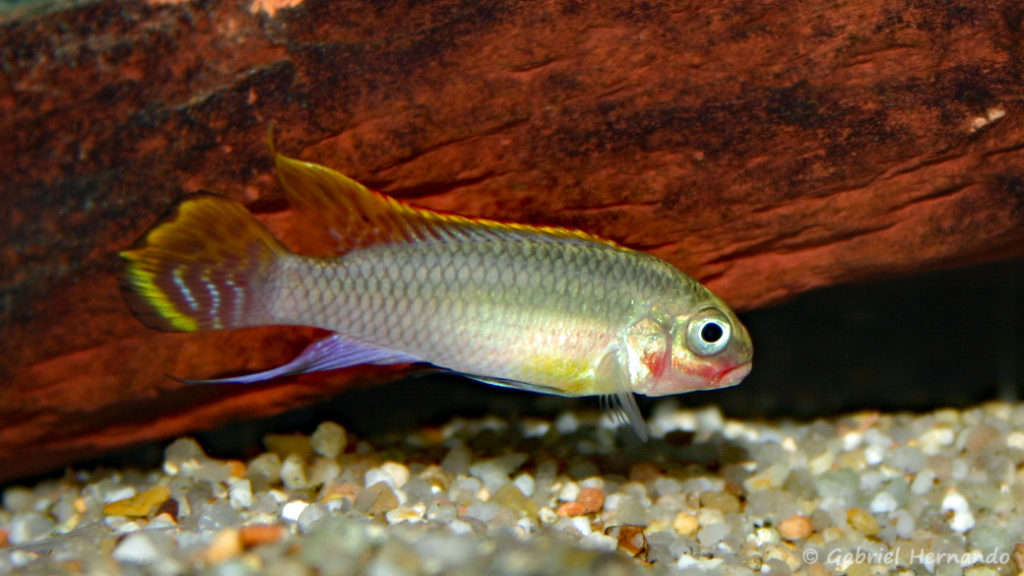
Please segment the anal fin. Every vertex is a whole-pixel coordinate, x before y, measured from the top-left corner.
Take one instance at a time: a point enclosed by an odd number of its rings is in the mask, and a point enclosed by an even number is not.
[[[383,365],[419,362],[419,359],[404,353],[373,346],[347,339],[338,334],[333,334],[309,344],[294,360],[275,368],[250,374],[214,379],[186,380],[181,381],[192,384],[247,384],[267,381],[275,378],[306,373],[333,370],[366,364]]]
[[[536,393],[563,396],[565,396],[564,392],[556,388],[543,385],[529,383],[517,380],[501,378],[470,374],[459,372],[452,372],[452,373],[490,385],[500,387],[527,391]]]

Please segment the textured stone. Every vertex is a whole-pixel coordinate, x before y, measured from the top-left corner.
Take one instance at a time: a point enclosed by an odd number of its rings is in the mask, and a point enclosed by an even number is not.
[[[97,2],[61,4],[40,15],[0,22],[5,79],[0,88],[0,156],[8,160],[0,174],[0,271],[0,421],[0,480],[45,470],[126,444],[177,435],[220,422],[284,411],[358,384],[397,377],[400,367],[370,367],[323,376],[302,376],[241,394],[231,386],[197,389],[164,377],[204,377],[262,369],[286,361],[319,333],[311,329],[283,327],[198,335],[155,334],[130,317],[117,290],[115,252],[130,245],[172,201],[189,192],[209,189],[246,202],[293,248],[317,252],[279,199],[263,140],[268,121],[276,121],[282,151],[331,166],[427,207],[471,215],[584,228],[665,258],[702,280],[741,310],[762,306],[820,286],[1024,255],[1024,118],[1014,110],[1020,99],[1019,9],[998,2],[965,4],[954,11],[943,3],[825,2],[744,2],[742,10],[721,3],[601,2],[506,3],[446,0],[375,7],[318,0],[290,2],[288,10],[260,10],[267,2]]]

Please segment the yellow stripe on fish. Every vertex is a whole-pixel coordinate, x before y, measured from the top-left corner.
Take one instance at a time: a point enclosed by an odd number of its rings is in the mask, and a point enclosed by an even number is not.
[[[370,363],[425,362],[493,384],[568,396],[608,395],[642,436],[646,432],[632,393],[659,395],[736,385],[750,371],[752,351],[749,335],[731,310],[709,290],[664,261],[580,231],[473,219],[413,207],[371,190],[333,170],[275,154],[275,164],[288,200],[331,244],[335,258],[304,256],[290,252],[240,204],[227,198],[205,194],[184,198],[173,215],[153,228],[136,247],[123,253],[122,287],[131,310],[147,325],[160,330],[195,331],[266,325],[311,325],[334,332],[282,367],[257,374],[215,381],[253,382],[286,375]]]

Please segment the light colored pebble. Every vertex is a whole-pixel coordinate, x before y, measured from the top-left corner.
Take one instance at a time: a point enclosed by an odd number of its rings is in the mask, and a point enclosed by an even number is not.
[[[1024,432],[1018,430],[1010,433],[1006,436],[1005,443],[1007,447],[1020,450],[1024,450]]]
[[[253,496],[251,482],[247,479],[240,479],[231,483],[229,487],[229,497],[232,507],[239,509],[249,508],[253,502]]]
[[[326,517],[326,507],[319,503],[311,503],[303,509],[296,519],[296,523],[302,533],[308,533],[320,522]]]
[[[803,424],[726,420],[719,411],[656,410],[650,419],[653,436],[686,424],[694,434],[645,447],[627,468],[621,466],[622,438],[606,429],[596,415],[565,413],[560,418],[565,437],[548,422],[526,451],[503,455],[498,440],[517,431],[502,419],[464,420],[418,432],[379,451],[373,439],[350,445],[343,427],[324,422],[311,437],[296,435],[267,442],[284,455],[268,452],[247,462],[211,459],[193,439],[174,441],[164,453],[164,475],[156,471],[81,471],[31,487],[5,489],[0,510],[0,572],[48,573],[53,561],[91,575],[105,554],[130,571],[165,576],[199,573],[221,576],[279,573],[283,576],[312,576],[358,565],[397,574],[485,573],[488,568],[525,567],[509,573],[548,573],[525,568],[573,554],[582,565],[615,568],[614,562],[627,562],[642,573],[644,562],[686,574],[708,572],[749,576],[754,573],[826,575],[830,569],[856,576],[869,576],[880,568],[869,563],[803,564],[805,546],[824,552],[898,548],[959,554],[960,564],[921,565],[938,576],[962,572],[974,576],[994,576],[1006,566],[985,564],[983,553],[1012,549],[1024,534],[1024,522],[1013,514],[1024,493],[1024,477],[1016,467],[1024,444],[1024,405],[998,404],[959,411],[939,411],[920,416],[869,414]],[[600,471],[611,454],[620,467],[612,475]],[[1019,545],[1009,562],[1024,566],[1024,545]],[[588,558],[618,549],[619,553],[593,564]],[[429,462],[431,454],[445,456],[441,462]]]
[[[873,515],[862,508],[858,507],[847,509],[847,520],[854,529],[867,536],[875,536],[878,532],[880,528],[878,521]]]
[[[949,525],[952,530],[961,533],[965,533],[975,526],[975,519],[970,506],[966,499],[957,491],[951,489],[945,496],[940,507],[946,514],[949,521]]]
[[[686,537],[690,537],[696,534],[699,529],[699,522],[696,516],[685,511],[679,511],[674,518],[672,526],[678,535]]]
[[[343,427],[333,422],[327,421],[320,424],[313,433],[310,438],[310,445],[314,452],[326,458],[335,459],[340,453],[344,452],[347,446],[347,432]]]
[[[949,446],[954,442],[956,436],[952,427],[948,425],[939,425],[928,430],[919,437],[919,444],[923,452],[930,455],[934,455],[941,451],[944,447]]]
[[[617,539],[599,532],[590,532],[581,539],[580,544],[581,548],[611,553],[615,552],[618,546],[618,541]]]
[[[14,544],[25,544],[36,540],[48,535],[51,530],[55,528],[56,522],[48,516],[38,512],[31,511],[16,515],[11,520],[9,525],[7,539]]]
[[[702,506],[714,509],[724,514],[731,513],[735,513],[740,511],[740,503],[737,497],[727,492],[711,491],[700,494],[700,502]]]
[[[423,520],[426,509],[421,503],[414,506],[400,506],[385,513],[385,518],[389,524],[395,524],[405,522],[418,522]]]
[[[116,561],[132,564],[152,564],[161,561],[165,555],[162,552],[153,541],[151,535],[143,532],[136,532],[125,537],[116,547],[113,551],[113,557]]]
[[[556,419],[554,425],[556,429],[560,434],[565,435],[571,434],[577,431],[579,427],[579,423],[574,413],[568,412],[562,412]]]
[[[557,513],[549,507],[542,507],[539,512],[539,518],[543,524],[553,524],[558,521],[559,517]]]
[[[513,481],[513,482],[523,495],[528,498],[532,498],[535,493],[536,483],[532,475],[525,474],[519,474]]]
[[[879,492],[872,500],[869,507],[870,511],[875,514],[882,514],[896,511],[898,504],[894,496],[888,492]]]
[[[407,466],[397,462],[390,461],[383,463],[379,468],[393,479],[393,484],[390,485],[394,488],[401,488],[405,485],[409,478],[410,472]]]
[[[791,541],[807,538],[813,531],[813,527],[811,519],[807,516],[801,515],[795,515],[787,518],[778,524],[778,533],[784,539]]]
[[[558,494],[558,500],[565,502],[574,502],[578,497],[580,493],[580,488],[577,483],[570,481],[565,481],[561,487]]]
[[[304,510],[309,506],[308,502],[301,500],[294,500],[287,503],[282,507],[281,514],[282,518],[295,523]]]
[[[275,453],[283,460],[292,455],[298,456],[302,460],[310,459],[314,454],[313,448],[311,446],[309,437],[302,434],[269,434],[264,437],[264,445],[268,451]]]
[[[239,530],[233,528],[219,531],[214,536],[209,546],[203,554],[205,560],[211,564],[220,564],[238,556],[242,553],[243,548]]]
[[[309,487],[309,483],[306,476],[305,463],[303,457],[291,452],[285,459],[282,464],[280,472],[280,477],[283,484],[288,490],[300,490]]]
[[[384,513],[397,507],[400,503],[399,499],[389,485],[384,482],[378,482],[362,490],[356,497],[353,503],[353,507],[357,510],[369,515],[375,515]]]

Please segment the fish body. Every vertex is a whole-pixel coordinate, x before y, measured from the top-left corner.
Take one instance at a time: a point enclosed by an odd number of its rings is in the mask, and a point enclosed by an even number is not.
[[[171,217],[151,230],[136,248],[122,253],[127,263],[121,280],[130,308],[146,325],[163,330],[195,331],[269,325],[312,325],[335,333],[281,368],[221,381],[252,382],[283,375],[369,363],[425,362],[493,384],[567,396],[600,395],[611,397],[642,436],[643,426],[632,393],[660,395],[735,385],[750,371],[752,350],[748,333],[728,306],[706,288],[665,261],[578,231],[470,219],[414,208],[370,190],[327,168],[275,155],[278,172],[289,201],[334,248],[336,257],[310,257],[290,252],[237,201],[206,194],[186,198]]]

